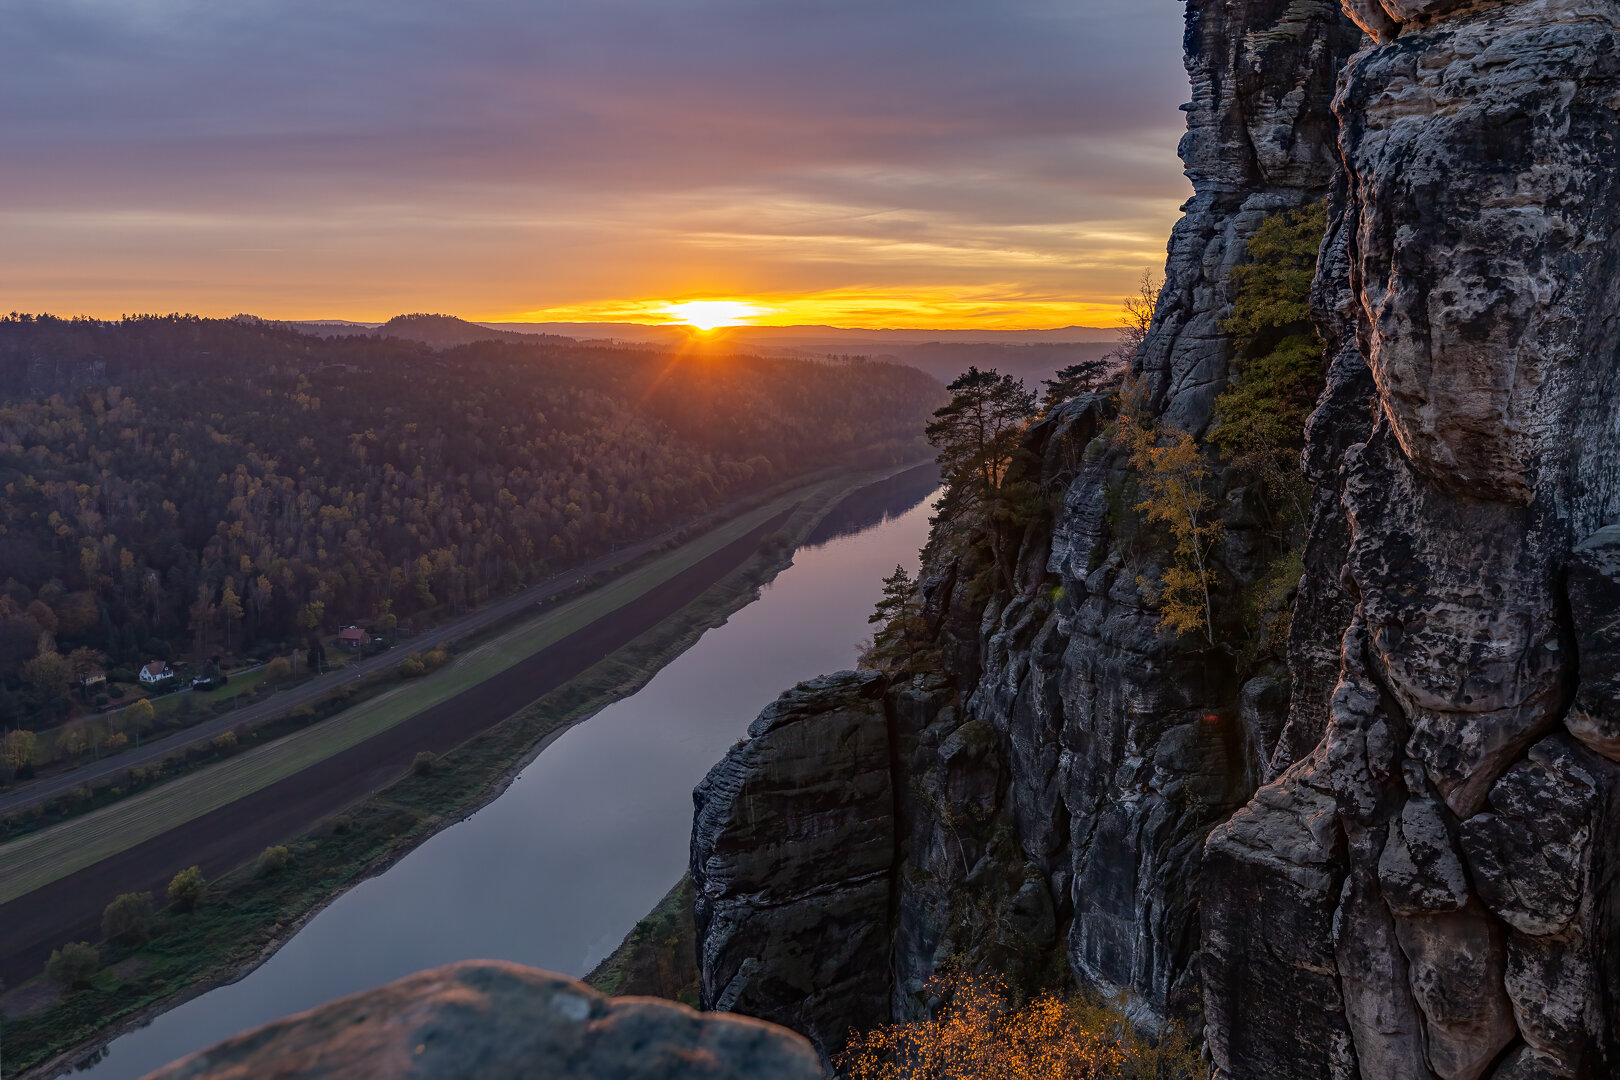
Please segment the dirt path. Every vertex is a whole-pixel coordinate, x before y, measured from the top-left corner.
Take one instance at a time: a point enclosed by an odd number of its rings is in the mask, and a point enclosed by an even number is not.
[[[169,879],[184,866],[199,864],[207,877],[215,877],[251,859],[269,845],[303,832],[339,809],[399,779],[419,751],[446,752],[565,683],[692,602],[756,552],[761,540],[786,522],[790,508],[620,608],[477,685],[307,769],[0,907],[0,979],[15,984],[37,973],[51,950],[66,941],[98,938],[101,910],[112,897],[126,891],[151,891],[161,895]]]

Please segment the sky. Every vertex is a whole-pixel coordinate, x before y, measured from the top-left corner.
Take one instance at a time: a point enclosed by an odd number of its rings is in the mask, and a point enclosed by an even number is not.
[[[405,311],[446,312],[481,321],[664,321],[680,301],[737,301],[761,324],[1013,328],[1112,325],[1142,272],[1161,269],[1169,230],[1190,190],[1175,154],[1188,90],[1180,55],[1183,4],[1176,0],[217,0],[0,0],[0,309],[111,317],[140,311],[377,321]]]

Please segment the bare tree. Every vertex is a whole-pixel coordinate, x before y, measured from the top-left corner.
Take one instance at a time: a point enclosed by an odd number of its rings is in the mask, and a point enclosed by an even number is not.
[[[1163,285],[1163,280],[1155,277],[1151,271],[1144,271],[1140,279],[1138,293],[1124,301],[1126,316],[1125,324],[1119,327],[1116,346],[1108,355],[1119,367],[1128,367],[1143,344],[1151,327]]]

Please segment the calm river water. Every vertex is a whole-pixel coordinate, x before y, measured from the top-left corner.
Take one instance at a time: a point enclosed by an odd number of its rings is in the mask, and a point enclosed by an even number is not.
[[[851,497],[760,596],[662,670],[642,690],[560,736],[497,801],[434,837],[383,874],[355,887],[314,919],[270,960],[240,982],[205,994],[110,1044],[89,1071],[98,1080],[128,1080],[243,1030],[425,968],[471,958],[506,959],[578,976],[593,969],[686,870],[693,788],[777,693],[807,677],[853,666],[856,644],[871,633],[866,620],[880,593],[880,580],[899,563],[915,571],[933,500],[931,474],[915,472]]]

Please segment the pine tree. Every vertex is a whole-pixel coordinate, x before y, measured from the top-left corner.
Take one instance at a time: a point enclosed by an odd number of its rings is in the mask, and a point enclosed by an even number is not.
[[[992,369],[985,371],[972,367],[948,386],[952,401],[935,413],[935,420],[926,428],[927,439],[936,448],[943,475],[951,490],[950,504],[981,519],[987,527],[993,558],[1009,592],[1016,591],[1003,531],[1017,517],[1018,503],[1027,493],[1008,484],[1008,473],[1020,454],[1023,431],[1035,412],[1035,399],[1021,381]]]
[[[913,665],[921,638],[919,625],[920,607],[917,596],[917,581],[910,576],[903,566],[897,565],[894,573],[883,580],[883,593],[868,621],[880,627],[874,637],[872,654],[875,659],[896,659],[903,656],[908,669]]]

